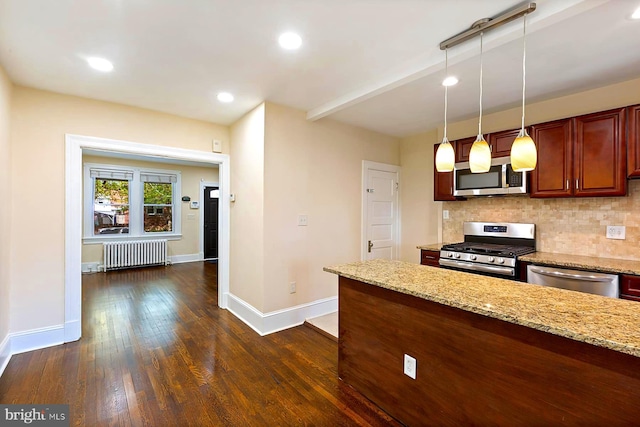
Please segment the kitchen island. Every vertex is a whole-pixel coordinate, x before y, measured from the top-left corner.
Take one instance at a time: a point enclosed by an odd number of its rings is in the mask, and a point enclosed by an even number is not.
[[[577,425],[632,425],[640,423],[640,312],[637,303],[396,261],[375,260],[328,267],[324,270],[339,275],[339,377],[397,419],[409,425]],[[403,374],[404,354],[416,358],[416,379]]]

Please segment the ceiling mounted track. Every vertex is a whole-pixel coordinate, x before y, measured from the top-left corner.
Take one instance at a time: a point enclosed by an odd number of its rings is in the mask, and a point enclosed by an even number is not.
[[[476,21],[471,27],[471,28],[448,39],[440,43],[440,49],[443,50],[457,45],[477,36],[481,33],[491,30],[534,11],[536,10],[536,3],[527,3],[523,5],[512,9],[493,18],[486,18]]]

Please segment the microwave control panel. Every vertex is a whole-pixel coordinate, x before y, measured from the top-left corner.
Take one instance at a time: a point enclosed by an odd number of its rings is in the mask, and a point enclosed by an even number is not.
[[[507,183],[509,187],[519,187],[523,185],[523,181],[525,173],[526,172],[514,172],[510,164],[508,165],[507,166]]]

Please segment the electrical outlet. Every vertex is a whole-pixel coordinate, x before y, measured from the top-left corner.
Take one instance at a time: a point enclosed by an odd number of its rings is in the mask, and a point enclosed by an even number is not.
[[[298,226],[307,226],[308,224],[308,216],[306,215],[299,215],[298,218]]]
[[[606,238],[608,239],[612,239],[625,240],[626,238],[626,227],[624,226],[607,226],[606,229]]]
[[[289,292],[292,294],[296,292],[296,282],[290,282],[289,287]]]
[[[442,211],[443,217],[443,219],[449,219],[449,212],[448,210],[444,210]]]
[[[404,374],[408,376],[413,379],[416,379],[417,367],[417,363],[416,359],[407,354],[404,354]]]

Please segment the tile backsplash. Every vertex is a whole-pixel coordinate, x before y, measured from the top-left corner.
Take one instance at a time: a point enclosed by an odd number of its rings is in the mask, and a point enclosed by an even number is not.
[[[443,209],[449,210],[449,220],[443,220],[443,242],[455,242],[463,240],[462,225],[464,221],[509,222],[534,223],[536,227],[537,250],[546,252],[636,260],[640,260],[640,180],[630,180],[627,197],[599,197],[548,199],[533,199],[526,196],[495,197],[489,198],[479,197],[460,202],[444,202]],[[608,225],[626,226],[626,240],[606,239],[606,229]]]

